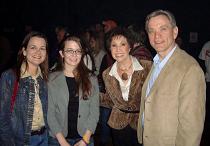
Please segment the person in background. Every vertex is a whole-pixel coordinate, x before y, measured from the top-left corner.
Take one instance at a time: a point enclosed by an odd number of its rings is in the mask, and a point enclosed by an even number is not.
[[[63,42],[59,52],[61,57],[59,66],[57,71],[50,74],[49,79],[48,87],[49,101],[48,116],[49,130],[49,145],[52,146],[87,146],[85,145],[91,146],[95,145],[91,137],[94,133],[96,128],[99,117],[99,89],[96,76],[92,74],[92,73],[83,62],[84,53],[85,49],[81,40],[81,39],[75,36],[68,36]]]
[[[68,27],[64,26],[57,26],[55,29],[56,36],[57,40],[56,44],[53,44],[56,46],[52,47],[51,51],[50,49],[49,62],[49,71],[52,72],[55,70],[56,70],[56,68],[58,64],[57,65],[59,58],[59,50],[60,46],[62,43],[62,42],[65,38],[65,37],[69,35],[69,31]]]
[[[210,82],[210,41],[206,42],[203,46],[199,55],[199,57],[200,59],[205,61],[205,65],[206,69],[205,68],[206,72],[205,77],[206,78],[206,82]]]
[[[146,43],[146,34],[144,30],[140,29],[137,25],[133,24],[132,26],[131,24],[128,28],[130,31],[133,37],[134,44],[133,48],[130,53],[130,54],[138,59],[152,60],[152,55],[148,48],[147,50]]]
[[[95,65],[94,58],[91,52],[90,43],[90,34],[91,32],[90,27],[89,29],[81,30],[83,31],[79,32],[79,36],[84,44],[85,52],[84,50],[85,55],[83,59],[83,60],[85,64],[88,68],[90,70],[93,72],[97,71],[96,70]]]
[[[104,50],[104,45],[103,41],[104,41],[99,35],[97,32],[91,32],[90,35],[90,47],[91,53],[94,59],[95,67],[96,69],[95,74],[98,75],[99,73],[100,68],[101,64],[103,58],[106,53]]]
[[[33,31],[26,35],[19,50],[17,60],[17,66],[4,72],[3,71],[0,81],[0,133],[1,145],[6,146],[21,146],[25,145],[36,146],[44,146],[48,145],[47,107],[48,103],[47,94],[47,84],[46,82],[48,78],[48,46],[47,39],[43,33]],[[16,94],[14,95],[14,90],[16,90]],[[13,99],[12,96],[16,96]]]
[[[106,53],[103,58],[100,66],[98,78],[99,84],[99,89],[100,93],[104,94],[106,91],[102,75],[103,71],[107,69],[109,67],[114,63],[114,59],[112,57],[110,50],[109,40],[109,36],[112,30],[117,27],[117,25],[116,21],[109,19],[108,20],[104,20],[102,23],[104,27],[103,29],[104,31],[104,45]],[[100,105],[100,116],[99,120],[100,134],[100,146],[104,146],[108,144],[112,140],[112,135],[110,126],[107,123],[109,118],[110,112],[111,114],[111,109]]]
[[[153,60],[154,61],[153,66],[143,86],[142,91],[140,111],[138,127],[138,136],[139,142],[143,142],[143,146],[199,146],[203,130],[205,117],[205,102],[206,96],[205,91],[206,87],[204,74],[201,68],[195,59],[189,55],[176,44],[175,40],[178,34],[178,29],[174,15],[170,12],[165,10],[157,10],[152,12],[146,17],[145,28],[147,32],[151,46],[155,49],[157,53]]]
[[[105,34],[110,32],[112,29],[117,27],[117,25],[116,21],[115,21],[111,19],[107,19],[109,20],[105,20],[101,23],[104,25],[104,32]]]
[[[115,60],[114,64],[108,68],[103,72],[103,78],[105,85],[106,90],[105,94],[101,94],[101,105],[105,107],[111,108],[111,113],[109,117],[108,123],[112,130],[114,145],[117,146],[139,146],[137,138],[137,125],[139,113],[140,108],[139,107],[141,102],[140,98],[142,86],[153,62],[146,60],[139,60],[129,54],[133,46],[133,42],[130,34],[128,30],[124,28],[116,28],[110,35],[110,48],[112,56]]]
[[[203,67],[205,71],[206,88],[206,107],[208,108],[210,104],[210,99],[209,101],[210,97],[210,41],[206,42],[203,46],[199,55],[199,59],[203,61],[203,66],[205,67]],[[210,112],[209,113],[207,109],[207,116],[209,116]]]

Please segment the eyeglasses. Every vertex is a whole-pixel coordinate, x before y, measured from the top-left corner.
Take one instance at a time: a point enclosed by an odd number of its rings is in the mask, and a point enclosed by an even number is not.
[[[82,54],[82,50],[78,50],[68,49],[63,51],[65,52],[65,53],[69,55],[74,55],[72,54],[81,55]]]

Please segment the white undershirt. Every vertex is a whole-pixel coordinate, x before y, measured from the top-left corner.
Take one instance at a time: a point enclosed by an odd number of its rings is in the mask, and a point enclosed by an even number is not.
[[[132,76],[132,75],[134,71],[143,70],[143,68],[140,64],[139,62],[135,57],[131,56],[129,57],[131,57],[132,65],[133,70],[131,75],[128,78],[128,80],[125,84],[123,81],[117,71],[117,61],[114,63],[109,73],[109,75],[115,77],[119,82],[122,95],[123,99],[126,101],[128,101],[129,95],[130,87]]]

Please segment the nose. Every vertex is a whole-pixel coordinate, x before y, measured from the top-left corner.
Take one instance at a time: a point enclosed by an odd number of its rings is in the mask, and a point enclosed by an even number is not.
[[[40,54],[42,52],[42,48],[38,48],[35,50],[37,51],[35,52]]]
[[[116,50],[119,51],[121,50],[121,46],[116,46]]]
[[[160,32],[155,32],[154,37],[156,39],[160,38]]]

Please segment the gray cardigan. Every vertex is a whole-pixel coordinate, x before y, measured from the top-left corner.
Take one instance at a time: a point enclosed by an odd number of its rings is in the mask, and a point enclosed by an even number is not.
[[[68,131],[68,112],[69,94],[67,85],[65,77],[63,73],[64,72],[55,72],[51,74],[50,74],[48,86],[48,122],[50,130],[49,131],[50,136],[55,137],[55,135],[59,132],[61,132],[66,138]],[[92,85],[91,94],[88,100],[83,100],[81,97],[82,92],[80,88],[79,93],[79,103],[78,118],[77,129],[80,136],[83,136],[86,130],[89,130],[94,133],[96,128],[99,117],[99,89],[97,79],[95,76],[90,76],[90,80]]]

